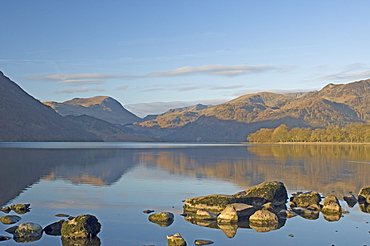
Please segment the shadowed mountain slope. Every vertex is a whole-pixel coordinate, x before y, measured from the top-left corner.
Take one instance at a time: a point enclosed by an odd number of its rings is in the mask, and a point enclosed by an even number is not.
[[[28,94],[15,83],[8,78],[0,71],[0,113],[1,117],[0,122],[0,141],[101,141],[101,139],[95,135],[88,132],[80,126],[69,120],[64,118],[58,114],[51,108],[43,104]]]

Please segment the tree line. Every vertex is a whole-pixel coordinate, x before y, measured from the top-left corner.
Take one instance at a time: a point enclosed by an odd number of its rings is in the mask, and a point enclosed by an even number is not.
[[[281,142],[370,142],[370,125],[362,123],[352,123],[343,127],[337,126],[330,126],[324,129],[319,128],[315,129],[309,128],[303,128],[295,127],[290,129],[286,125],[282,124],[276,128],[262,128],[255,132],[250,134],[246,139],[250,142],[266,143]]]

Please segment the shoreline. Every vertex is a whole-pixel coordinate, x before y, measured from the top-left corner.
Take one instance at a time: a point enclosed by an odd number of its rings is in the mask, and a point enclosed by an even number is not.
[[[249,142],[245,142],[248,144],[253,144],[272,145],[297,145],[295,144],[302,145],[370,145],[370,142],[277,142],[265,143]]]

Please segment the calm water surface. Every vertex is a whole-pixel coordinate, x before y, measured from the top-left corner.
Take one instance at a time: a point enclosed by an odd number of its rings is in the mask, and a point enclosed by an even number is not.
[[[225,144],[97,143],[0,143],[0,206],[21,203],[31,203],[31,212],[21,215],[21,222],[36,222],[44,227],[61,219],[53,215],[60,213],[76,216],[82,214],[94,214],[102,224],[102,229],[98,236],[102,245],[167,245],[166,236],[179,232],[191,246],[195,239],[206,239],[214,241],[216,245],[370,245],[370,214],[361,212],[357,204],[352,209],[341,200],[342,208],[349,212],[337,221],[329,222],[320,214],[319,219],[309,220],[298,216],[287,220],[280,229],[262,233],[250,228],[240,228],[233,226],[226,228],[211,228],[186,222],[182,215],[182,199],[211,194],[233,194],[265,181],[277,180],[284,182],[289,194],[299,191],[319,191],[322,195],[335,194],[340,199],[351,192],[357,194],[362,187],[370,186],[370,145],[259,145]],[[142,212],[147,209],[171,212],[175,214],[175,221],[168,227],[162,227],[149,221],[148,215]],[[74,244],[62,241],[60,237],[44,234],[40,240],[27,244],[32,245],[98,245],[100,244]],[[0,224],[0,235],[9,235],[4,230],[11,226]],[[1,245],[19,245],[13,240],[0,242]],[[0,216],[6,215],[0,211]]]

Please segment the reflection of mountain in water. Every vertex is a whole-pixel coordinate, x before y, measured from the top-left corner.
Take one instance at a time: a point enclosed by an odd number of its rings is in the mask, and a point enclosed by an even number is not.
[[[243,148],[232,148],[222,147],[209,149],[205,148],[165,150],[154,153],[150,150],[141,154],[141,162],[154,163],[159,167],[163,168],[170,172],[195,177],[215,177],[234,182],[243,187],[249,187],[265,181],[278,180],[284,182],[289,190],[300,190],[305,191],[314,190],[326,194],[330,194],[334,191],[337,196],[341,197],[351,191],[357,193],[362,187],[370,185],[368,178],[370,167],[368,163],[370,159],[370,145],[254,145]]]
[[[1,189],[0,202],[0,206],[4,205],[17,196],[25,189],[38,181],[42,178],[55,179],[62,179],[69,180],[74,183],[86,183],[94,185],[110,185],[115,182],[134,165],[132,158],[132,152],[126,150],[112,149],[16,149],[10,149],[0,149],[0,156],[2,157],[0,163],[0,185]]]

